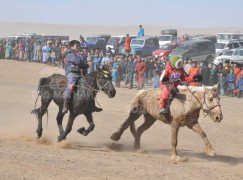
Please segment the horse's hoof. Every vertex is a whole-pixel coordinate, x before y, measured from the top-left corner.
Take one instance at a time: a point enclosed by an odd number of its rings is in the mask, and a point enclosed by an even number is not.
[[[79,129],[78,128],[77,132],[85,136],[87,136],[87,133],[84,127],[83,127]]]
[[[214,157],[212,156],[216,156],[216,152],[213,150],[209,152],[208,155]]]
[[[116,132],[117,133],[113,133],[113,136],[112,134],[111,138],[113,141],[118,141],[120,138],[119,134]]]
[[[40,139],[41,136],[38,135],[38,133],[36,133],[36,139]]]
[[[57,137],[57,142],[62,142],[60,141],[65,140],[65,138],[63,138],[60,136]]]
[[[171,159],[175,161],[179,161],[181,158],[181,157],[176,155],[172,155],[171,158]]]

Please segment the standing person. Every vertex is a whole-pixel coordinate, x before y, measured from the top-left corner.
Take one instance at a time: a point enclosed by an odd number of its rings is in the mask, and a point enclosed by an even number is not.
[[[140,55],[137,55],[137,63],[135,69],[136,77],[138,84],[138,90],[144,89],[143,88],[144,84],[144,80],[143,79],[146,68],[146,66],[144,62],[142,62]]]
[[[137,36],[138,37],[143,37],[144,35],[144,28],[141,26],[143,25],[139,25],[139,30]]]
[[[184,69],[188,76],[188,72],[189,70],[192,65],[192,59],[188,59],[188,63],[186,65],[185,63]]]
[[[0,40],[0,59],[3,59],[3,42],[4,41]]]
[[[46,54],[46,61],[49,67],[51,64],[53,64],[53,59],[51,55],[52,53],[53,48],[52,45],[52,41],[47,41],[47,46],[45,50]]]
[[[210,73],[210,69],[207,65],[207,62],[204,62],[201,68],[201,74],[203,78],[202,82],[200,83],[203,84],[204,86],[208,86],[209,84]]]
[[[235,63],[233,66],[234,73],[236,76],[236,83],[237,81],[240,77],[241,73],[241,68],[240,68],[238,63]]]
[[[223,74],[226,76],[230,73],[230,69],[231,69],[229,65],[229,60],[225,60],[223,69],[222,70]]]
[[[36,61],[40,63],[42,58],[42,48],[41,41],[38,41],[37,44],[35,53],[36,55]]]
[[[7,39],[5,46],[5,58],[8,59],[10,58],[10,51],[9,47],[10,45],[8,40]]]
[[[230,69],[230,74],[227,75],[227,80],[226,78],[227,86],[230,98],[231,97],[233,97],[233,91],[235,90],[236,86],[235,87],[236,76],[233,71],[233,69]]]
[[[243,94],[243,74],[241,73],[239,78],[237,82],[237,87],[239,91],[238,94],[238,98],[242,98]]]
[[[94,58],[93,61],[93,70],[96,71],[97,66],[101,64],[101,57],[100,59],[99,54],[96,53]]]
[[[119,54],[119,46],[120,48],[119,38],[117,38],[116,37],[115,42],[113,46],[114,50],[114,54],[117,55]],[[110,48],[110,52],[108,48],[107,53],[113,54],[112,53]],[[109,52],[108,53],[108,51],[109,51]]]
[[[197,65],[197,63],[198,62],[194,61],[193,60],[192,65],[188,71],[188,75],[190,76],[194,76],[198,74],[200,69],[199,68]],[[198,83],[196,82],[190,82],[189,85],[192,86],[198,86]]]
[[[77,55],[77,53],[80,49],[80,42],[76,40],[72,40],[69,44],[69,45],[71,49],[66,51],[64,55],[65,69],[65,74],[67,78],[67,85],[65,90],[63,94],[64,100],[63,108],[62,113],[67,113],[67,112],[69,108],[69,104],[71,100],[71,95],[74,90],[75,85],[80,77],[81,77],[81,73],[80,69],[85,69],[89,67],[89,66],[82,61],[81,60]]]
[[[122,71],[120,63],[117,63],[116,66],[116,87],[120,88],[120,83],[122,76]]]
[[[130,84],[129,89],[132,89],[133,87],[134,70],[136,65],[134,61],[133,62],[132,57],[128,57],[128,61],[127,61],[125,69],[126,79],[125,84],[127,84],[125,85]]]
[[[47,43],[46,41],[44,45],[42,48],[42,63],[46,63],[47,61],[47,54],[46,49],[48,48]]]
[[[24,61],[23,60],[23,45],[21,40],[18,45],[18,60]]]
[[[221,96],[225,96],[225,90],[224,92],[226,83],[226,77],[222,74],[224,73],[220,72],[219,75],[218,81],[220,90],[220,94]]]
[[[124,47],[124,51],[125,49],[126,53],[130,53],[131,48],[130,45],[131,39],[129,35],[130,34],[127,34],[125,40]]]

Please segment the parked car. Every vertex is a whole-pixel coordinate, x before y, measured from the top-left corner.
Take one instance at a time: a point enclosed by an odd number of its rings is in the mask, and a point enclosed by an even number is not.
[[[106,46],[108,41],[111,36],[109,35],[96,35],[98,36],[93,36],[85,37],[85,40],[86,42],[84,47],[87,47],[89,49],[93,48],[94,49],[99,49],[104,51],[106,50]]]
[[[119,49],[123,47],[124,47],[125,40],[126,36],[112,36],[109,40],[107,44],[106,49],[108,49],[108,47],[112,49],[111,50],[114,54],[115,50],[114,52],[114,46],[113,46],[116,42],[117,40],[119,44]],[[131,39],[133,39],[137,37],[134,35],[130,35]],[[122,51],[121,54],[123,54]]]
[[[177,30],[175,29],[168,29],[166,30],[161,30],[161,34],[159,36],[159,43],[160,47],[161,47],[166,44],[174,42],[175,44],[177,41]]]
[[[157,37],[139,37],[132,40],[130,45],[131,47],[131,54],[134,56],[139,55],[143,57],[152,56],[153,51],[157,49],[159,49],[159,41]]]
[[[218,65],[220,63],[224,63],[224,61],[230,58],[237,49],[230,49],[232,50],[228,50],[221,55],[216,57],[213,62],[214,64]]]
[[[119,45],[118,55],[119,53],[120,55],[125,54],[124,45],[125,40],[124,42],[123,40],[122,44]],[[137,36],[136,35],[132,35],[131,37],[130,35],[131,40],[137,38]]]
[[[199,40],[204,39],[211,40],[214,44],[217,43],[217,37],[215,36],[199,35],[195,36],[194,36],[189,39],[192,40]]]
[[[239,64],[243,65],[243,48],[241,49],[236,49],[233,54],[233,55],[228,58],[229,60]]]
[[[172,50],[179,44],[176,43],[169,43],[164,45],[159,49],[155,50],[152,54],[153,57],[161,59],[163,57],[167,57]]]
[[[211,63],[215,56],[215,49],[214,44],[212,41],[208,40],[190,40],[192,41],[187,41],[179,44],[170,54],[171,55],[178,55],[182,57],[183,58],[190,58],[194,60],[195,61],[206,61],[209,63]]]
[[[225,52],[229,49],[243,48],[243,41],[223,41],[219,42],[215,44],[216,52],[216,56],[222,55]]]

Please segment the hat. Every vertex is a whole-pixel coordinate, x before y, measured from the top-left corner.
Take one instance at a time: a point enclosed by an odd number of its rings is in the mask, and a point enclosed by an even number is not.
[[[48,44],[52,44],[52,41],[48,40],[47,43]]]
[[[180,69],[181,68],[183,64],[182,61],[183,61],[181,57],[176,55],[172,55],[172,57],[171,55],[169,61],[171,66],[176,69]]]

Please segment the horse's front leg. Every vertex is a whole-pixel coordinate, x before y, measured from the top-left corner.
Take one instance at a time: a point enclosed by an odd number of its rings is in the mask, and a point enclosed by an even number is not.
[[[58,141],[61,141],[67,138],[65,137],[71,132],[73,124],[74,121],[77,116],[78,115],[76,115],[72,113],[70,113],[68,121],[66,127],[65,131],[61,133],[58,137]]]
[[[172,122],[171,128],[172,132],[172,137],[171,141],[172,147],[171,158],[174,160],[179,160],[180,158],[181,157],[177,156],[177,149],[176,151],[177,143],[178,135],[179,127],[179,126],[176,122],[176,124]]]
[[[215,156],[216,154],[216,153],[213,148],[211,144],[207,138],[206,134],[205,133],[202,129],[200,125],[198,123],[198,122],[193,125],[194,126],[188,127],[200,135],[203,140],[204,140],[205,144],[204,152],[208,155],[211,156]]]
[[[93,131],[94,127],[95,129],[95,123],[94,125],[92,113],[87,113],[89,114],[84,114],[89,124],[89,126],[87,130],[83,127],[77,130],[77,132],[78,132],[83,135],[86,136],[92,131]]]

